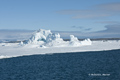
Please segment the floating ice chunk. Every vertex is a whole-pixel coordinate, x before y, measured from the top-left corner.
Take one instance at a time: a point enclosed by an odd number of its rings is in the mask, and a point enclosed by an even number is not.
[[[84,45],[91,45],[92,43],[92,41],[88,38],[88,39],[83,40],[85,41],[81,41],[81,44]]]
[[[47,42],[46,41],[46,37],[47,39],[48,35],[52,34],[50,30],[39,29],[39,30],[34,33],[30,39],[25,42],[25,43],[29,44],[30,43],[39,43],[39,41]]]
[[[50,46],[48,47],[52,46],[57,47],[58,46],[62,46],[60,45],[64,42],[62,38],[60,38],[60,34],[58,33],[56,34],[52,34],[48,35],[48,38],[47,36],[45,46]]]
[[[62,40],[64,39],[60,38],[60,34],[58,33],[54,34],[49,34],[46,39],[46,41],[47,43],[53,41],[53,40],[55,41],[59,40],[57,41],[64,41]]]
[[[70,40],[69,45],[72,46],[80,46],[81,45],[79,40],[78,39],[78,38],[73,35],[70,35]]]
[[[78,38],[73,35],[70,35],[70,41],[77,42],[79,41]]]
[[[19,45],[23,46],[24,44],[22,40],[19,44]]]

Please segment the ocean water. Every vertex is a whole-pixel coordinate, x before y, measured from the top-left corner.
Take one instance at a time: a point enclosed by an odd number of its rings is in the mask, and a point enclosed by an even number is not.
[[[120,80],[120,50],[113,50],[109,51],[105,51],[89,52],[83,52],[65,53],[48,54],[44,55],[35,55],[19,57],[4,59],[0,59],[0,80]]]

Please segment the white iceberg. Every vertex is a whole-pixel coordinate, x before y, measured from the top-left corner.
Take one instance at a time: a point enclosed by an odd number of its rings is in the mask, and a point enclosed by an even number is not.
[[[82,41],[81,42],[82,45],[92,45],[92,41],[88,38],[89,39],[86,39]]]
[[[46,38],[50,35],[52,34],[50,30],[39,29],[39,30],[34,33],[29,40],[25,41],[24,44],[28,44],[32,43],[36,44],[42,42],[40,41],[45,42],[46,42]]]
[[[92,43],[93,42],[89,39],[87,39],[83,41],[79,41],[77,37],[74,37],[74,35],[70,35],[70,41],[65,41],[61,38],[59,33],[53,33],[49,30],[40,29],[34,33],[31,37],[31,38],[23,42],[21,42],[21,45],[29,45],[30,47],[30,43],[32,45],[38,45],[34,47],[45,47],[43,48],[48,47],[76,47],[86,45],[91,45]]]
[[[77,37],[73,36],[75,35],[70,35],[70,40],[69,45],[72,46],[80,46],[81,44]]]

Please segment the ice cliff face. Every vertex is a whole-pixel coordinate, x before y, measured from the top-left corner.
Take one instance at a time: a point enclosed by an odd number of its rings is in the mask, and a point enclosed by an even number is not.
[[[70,35],[70,41],[64,41],[61,37],[60,39],[60,34],[58,33],[55,34],[53,33],[49,30],[40,29],[34,33],[31,37],[31,38],[25,41],[26,42],[21,42],[22,45],[27,45],[28,44],[35,45],[33,44],[38,45],[40,46],[38,47],[69,47],[78,46],[87,45],[91,45],[92,43],[90,39],[87,39],[83,41],[79,41],[77,37],[74,37],[74,35]]]

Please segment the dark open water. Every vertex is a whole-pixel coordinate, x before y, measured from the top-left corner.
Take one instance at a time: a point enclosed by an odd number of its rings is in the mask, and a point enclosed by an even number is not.
[[[89,52],[85,52],[69,53],[64,53],[48,55],[36,55],[19,57],[6,59],[0,59],[0,80],[120,80],[120,50],[112,50],[110,51]]]

